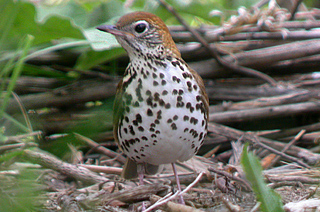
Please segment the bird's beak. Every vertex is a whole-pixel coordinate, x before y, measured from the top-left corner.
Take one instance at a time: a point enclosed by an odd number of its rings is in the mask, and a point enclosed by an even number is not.
[[[98,30],[110,33],[116,36],[126,36],[125,32],[122,31],[118,29],[113,25],[102,25],[95,28],[98,29]]]

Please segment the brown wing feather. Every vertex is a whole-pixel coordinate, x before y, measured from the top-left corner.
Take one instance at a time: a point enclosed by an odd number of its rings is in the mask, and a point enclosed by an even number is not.
[[[123,81],[121,80],[118,84],[116,94],[114,103],[113,108],[113,132],[114,138],[120,149],[122,150],[121,147],[119,143],[118,136],[118,132],[119,122],[121,117],[123,113],[123,104],[122,100],[123,90],[122,84],[123,86]]]

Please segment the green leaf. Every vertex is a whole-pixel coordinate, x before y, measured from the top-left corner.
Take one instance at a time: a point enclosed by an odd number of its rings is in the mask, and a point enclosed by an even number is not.
[[[3,42],[4,46],[3,50],[4,49],[16,49],[18,46],[17,41],[21,40],[27,34],[34,36],[33,45],[37,45],[50,42],[55,39],[65,38],[80,39],[85,39],[80,29],[74,25],[71,19],[62,17],[54,16],[50,17],[43,23],[37,22],[36,20],[37,14],[34,5],[31,3],[18,1],[14,2],[11,0],[9,0],[3,15],[5,16],[10,15],[5,13],[12,13],[12,11],[16,11],[16,17],[14,19],[13,24],[11,28]],[[7,27],[0,25],[0,31],[4,31]],[[19,7],[16,6],[19,5]]]
[[[262,174],[262,168],[259,161],[257,157],[252,154],[254,153],[248,153],[247,150],[247,146],[249,145],[245,145],[245,148],[242,155],[241,162],[245,172],[247,180],[250,182],[259,202],[261,202],[261,210],[265,212],[272,212],[276,211],[279,212],[284,211],[280,196],[267,186],[263,179]]]
[[[123,15],[131,11],[127,8],[123,6],[123,2],[122,2],[118,0],[111,0],[113,1],[108,1],[105,3],[100,4],[100,5],[93,10],[90,15],[88,20],[87,27],[93,27],[99,25],[101,25],[101,23],[105,23],[107,22],[111,24],[114,24],[118,18],[119,18]]]
[[[93,49],[98,51],[111,49],[115,47],[119,47],[120,45],[112,34],[100,31],[94,28],[90,28],[92,29],[85,30],[84,33],[85,36],[90,43]]]
[[[92,68],[92,67],[101,63],[106,62],[119,57],[125,54],[125,53],[124,49],[120,47],[120,45],[117,41],[114,36],[109,33],[103,32],[100,31],[94,28],[90,28],[92,29],[85,30],[84,33],[87,39],[90,43],[93,50],[96,50],[94,51],[90,50],[88,51],[84,51],[79,57],[75,66],[76,69],[87,69]]]
[[[36,8],[37,12],[37,17],[39,22],[43,22],[52,16],[55,16],[68,18],[72,19],[74,23],[78,26],[85,27],[87,22],[88,16],[87,12],[84,7],[83,7],[77,2],[71,1],[67,1],[56,5],[47,5],[43,3],[39,3]]]

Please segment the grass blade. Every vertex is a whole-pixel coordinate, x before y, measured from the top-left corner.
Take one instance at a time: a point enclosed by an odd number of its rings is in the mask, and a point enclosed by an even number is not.
[[[252,154],[254,153],[249,152],[248,154],[247,150],[247,146],[249,145],[246,145],[242,155],[241,162],[243,167],[246,174],[247,180],[252,183],[252,187],[256,195],[258,201],[262,203],[260,207],[262,211],[267,212],[272,212],[276,211],[279,212],[284,211],[280,196],[267,186],[262,176],[262,168],[259,161],[257,157]]]

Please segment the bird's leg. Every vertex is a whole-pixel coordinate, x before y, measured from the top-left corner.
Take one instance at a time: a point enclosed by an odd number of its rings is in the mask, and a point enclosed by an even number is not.
[[[176,181],[179,193],[180,191],[181,193],[181,187],[178,174],[177,173],[176,167],[174,162],[173,164],[172,162],[172,166]],[[183,195],[179,195],[179,203],[185,205],[185,202],[182,196]]]
[[[137,171],[139,179],[139,183],[140,185],[144,185],[143,178],[144,180],[144,174],[145,170],[144,165],[143,163],[139,163],[138,165],[137,163]]]
[[[137,171],[139,179],[139,183],[141,185],[139,186],[144,185],[144,180],[143,182],[144,176],[145,168],[143,163],[139,163],[138,165],[137,163]],[[146,207],[144,202],[142,202],[141,211],[147,210],[146,209]]]

